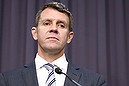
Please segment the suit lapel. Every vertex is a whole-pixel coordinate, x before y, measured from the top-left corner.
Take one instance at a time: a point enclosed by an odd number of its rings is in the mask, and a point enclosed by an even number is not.
[[[36,71],[35,65],[34,61],[32,64],[24,66],[25,67],[23,71],[22,70],[22,75],[25,82],[25,86],[39,86],[38,83]],[[68,67],[67,74],[69,77],[77,82],[79,82],[80,76],[81,78],[81,74],[82,73],[78,72],[79,68],[72,65],[73,64],[68,64]],[[75,84],[66,77],[65,81],[64,86],[77,86]]]
[[[36,73],[35,63],[33,62],[32,64],[23,66],[26,68],[22,71],[23,78],[25,82],[25,86],[38,86],[37,74]]]
[[[69,77],[77,82],[79,82],[79,80],[81,76],[82,75],[78,72],[79,68],[72,65],[73,64],[68,64],[68,68],[67,73]],[[65,81],[64,86],[77,86],[75,84],[66,77]]]

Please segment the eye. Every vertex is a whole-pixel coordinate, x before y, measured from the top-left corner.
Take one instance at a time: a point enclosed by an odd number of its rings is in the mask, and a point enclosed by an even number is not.
[[[65,29],[65,25],[63,23],[59,23],[58,26],[58,27],[63,29],[64,27]]]
[[[50,25],[50,22],[44,22],[43,25],[46,26]]]

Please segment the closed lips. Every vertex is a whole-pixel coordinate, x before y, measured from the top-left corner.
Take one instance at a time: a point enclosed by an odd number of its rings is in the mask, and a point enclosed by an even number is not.
[[[57,37],[49,37],[46,39],[54,39],[59,40]]]

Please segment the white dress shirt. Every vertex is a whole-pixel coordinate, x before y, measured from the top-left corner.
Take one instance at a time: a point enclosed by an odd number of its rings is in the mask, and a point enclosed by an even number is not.
[[[36,69],[38,81],[39,86],[45,86],[45,83],[48,76],[48,70],[44,67],[43,66],[43,65],[49,63],[47,61],[42,58],[37,54],[35,59]],[[68,63],[66,59],[65,55],[64,53],[61,57],[51,63],[51,64],[56,65],[54,68],[56,68],[57,65],[60,69],[61,67],[62,71],[62,72],[66,73],[67,71],[67,69]],[[65,78],[66,76],[62,74],[58,74],[55,72],[54,72],[56,80],[56,86],[64,86]]]

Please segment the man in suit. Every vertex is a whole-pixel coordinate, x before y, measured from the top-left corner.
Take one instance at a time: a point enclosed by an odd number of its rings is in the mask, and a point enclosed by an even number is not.
[[[22,68],[13,71],[2,73],[0,75],[0,86],[46,86],[46,83],[48,81],[48,77],[50,78],[49,74],[47,69],[44,65],[48,64],[48,63],[52,65],[54,67],[53,69],[57,68],[58,66],[62,71],[63,73],[67,74],[70,78],[70,79],[64,75],[62,74],[57,74],[55,71],[52,73],[50,75],[53,75],[54,78],[52,82],[50,81],[52,85],[47,85],[48,86],[106,86],[106,83],[102,76],[96,73],[92,72],[88,70],[82,70],[81,68],[77,67],[72,64],[67,60],[64,52],[65,50],[66,45],[70,43],[74,35],[74,33],[72,30],[72,15],[68,9],[61,3],[55,2],[50,2],[52,3],[45,4],[38,12],[36,16],[36,21],[35,19],[36,24],[35,27],[32,27],[32,33],[34,40],[36,40],[38,43],[38,51],[35,58],[34,62],[28,65],[26,65]],[[75,80],[73,81],[69,80],[71,79]],[[57,85],[53,85],[54,82]]]

